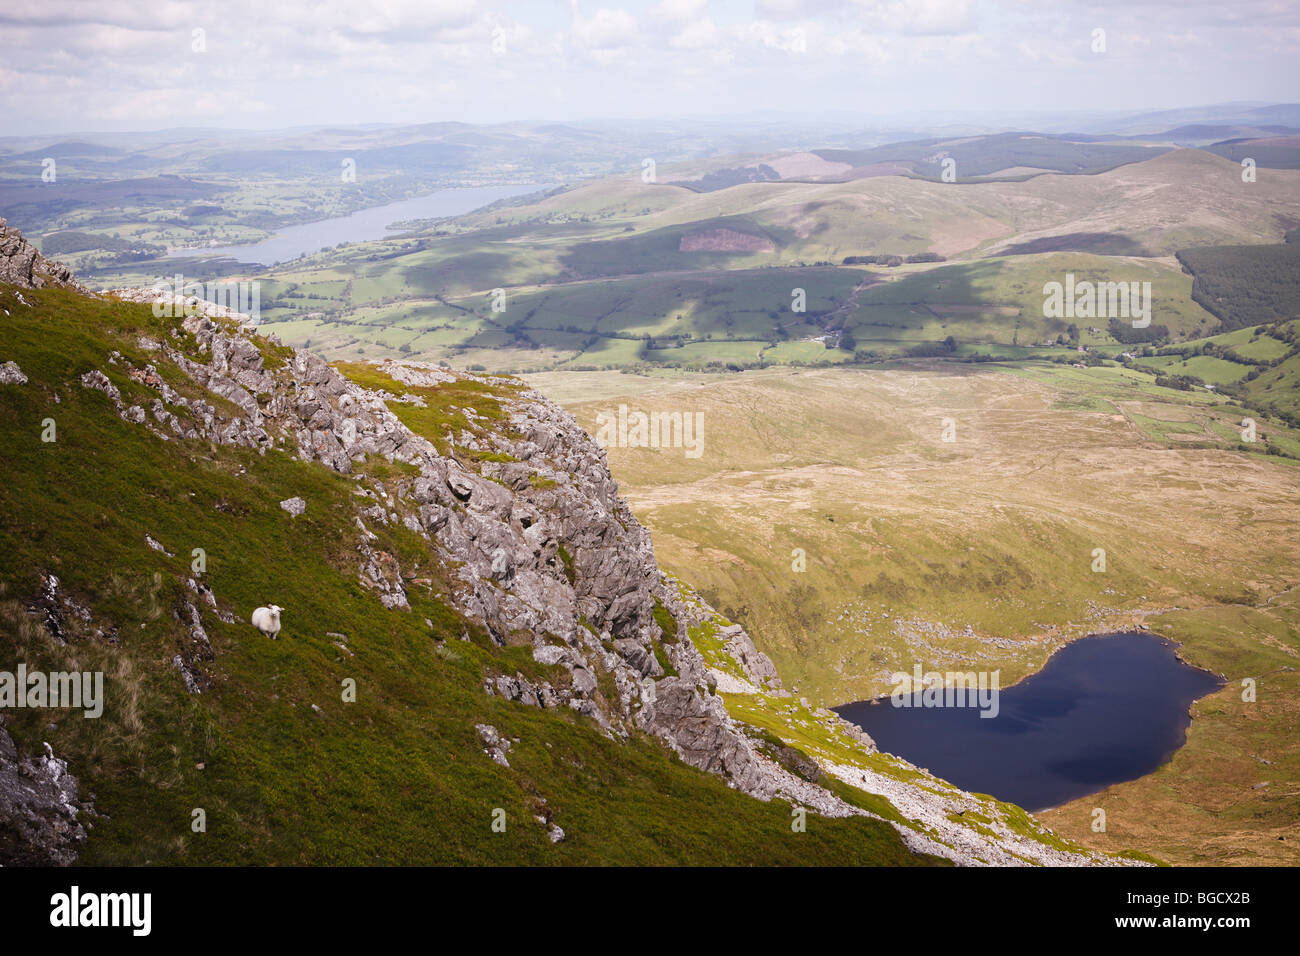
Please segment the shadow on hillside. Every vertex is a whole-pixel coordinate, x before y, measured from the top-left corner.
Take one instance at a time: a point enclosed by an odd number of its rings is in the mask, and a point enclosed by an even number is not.
[[[1127,236],[1113,233],[1079,232],[1062,235],[1045,237],[1009,246],[998,255],[1025,255],[1066,251],[1083,252],[1101,255],[1132,256],[1150,257],[1154,253]]]
[[[685,251],[681,247],[683,237],[719,230],[729,230],[758,242],[769,242],[779,249],[789,238],[774,234],[746,216],[726,216],[666,227],[639,235],[595,240],[574,244],[561,258],[562,265],[576,276],[599,277],[704,269],[725,269],[735,259],[771,251],[748,248]]]
[[[401,269],[402,280],[416,295],[431,296],[440,292],[454,295],[512,284],[501,281],[501,276],[509,276],[513,261],[511,256],[505,253],[478,251],[433,263],[424,263],[406,266]]]
[[[871,350],[874,343],[907,351],[923,351],[926,345],[937,345],[950,333],[960,343],[974,341],[965,327],[971,322],[984,322],[978,313],[952,312],[941,317],[935,309],[941,310],[948,305],[967,306],[987,301],[988,292],[1007,265],[1002,259],[985,259],[944,266],[873,286],[859,297],[856,308],[846,323],[861,347]],[[1006,342],[1011,341],[1016,319],[1008,316]],[[933,328],[927,333],[923,327],[945,322],[949,327],[936,334]],[[917,355],[913,357],[939,357],[946,350],[935,348],[930,355]]]

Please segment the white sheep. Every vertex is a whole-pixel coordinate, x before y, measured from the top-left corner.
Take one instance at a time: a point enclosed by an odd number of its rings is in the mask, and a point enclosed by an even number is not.
[[[271,605],[267,607],[259,607],[252,613],[251,624],[272,639],[277,639],[281,627],[280,612],[284,609],[276,605]]]

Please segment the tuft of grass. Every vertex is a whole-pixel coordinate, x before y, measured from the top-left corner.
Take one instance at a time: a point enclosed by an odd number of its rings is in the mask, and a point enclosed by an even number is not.
[[[557,553],[561,560],[565,576],[568,581],[571,585],[576,583],[576,575],[573,557],[566,547],[563,543],[559,543],[557,547]]]
[[[668,607],[655,597],[653,617],[661,632],[661,640],[670,643],[676,643],[678,639],[678,622]]]
[[[660,644],[656,642],[652,646],[655,657],[663,671],[666,677],[676,677],[679,673],[666,652]]]

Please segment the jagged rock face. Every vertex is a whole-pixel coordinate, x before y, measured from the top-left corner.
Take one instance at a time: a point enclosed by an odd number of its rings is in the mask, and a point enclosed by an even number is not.
[[[168,386],[152,365],[137,369],[116,353],[112,358],[136,381],[159,391],[148,416],[141,406],[128,406],[100,370],[85,373],[81,384],[104,392],[124,419],[143,425],[164,441],[176,436],[258,448],[280,447],[345,474],[369,454],[418,466],[419,475],[389,486],[358,484],[357,577],[392,611],[407,609],[403,570],[393,556],[375,549],[367,524],[399,522],[424,536],[445,566],[455,569],[450,598],[455,607],[480,622],[499,642],[528,638],[539,661],[565,667],[568,686],[532,685],[520,676],[499,675],[484,689],[531,705],[568,707],[593,718],[610,734],[625,735],[637,728],[661,737],[692,766],[724,774],[736,787],[767,797],[785,791],[783,771],[761,760],[712,690],[716,681],[686,633],[702,617],[697,594],[688,605],[655,564],[650,537],[619,495],[603,451],[567,413],[535,392],[520,388],[502,401],[509,420],[477,435],[455,435],[455,445],[493,454],[480,463],[439,453],[429,440],[411,432],[387,406],[398,397],[361,388],[315,356],[297,351],[272,370],[246,332],[202,313],[183,319],[182,328],[194,337],[201,362],[172,342],[149,343],[209,391],[233,403],[239,413],[224,418],[208,403],[184,398]],[[778,688],[775,670],[738,626],[726,634],[752,685]],[[424,387],[466,378],[500,385],[504,380],[391,361],[382,370],[396,380]],[[191,692],[203,688],[204,642],[195,635],[176,662]],[[662,635],[654,616],[657,601],[679,621],[678,634]],[[178,612],[194,636],[202,624],[189,606]],[[656,641],[676,673],[668,678],[655,653]],[[606,696],[599,688],[599,674],[611,676],[616,693]],[[146,294],[117,291],[118,297],[142,299]]]
[[[728,777],[739,790],[771,796],[776,788],[764,780],[765,773],[748,738],[737,733],[720,698],[700,692],[698,687],[680,678],[669,678],[658,683],[646,724],[647,728],[672,741],[686,763]]]
[[[48,260],[14,228],[8,226],[4,219],[0,217],[0,282],[26,288],[42,288],[52,286],[73,288],[85,292],[68,267],[59,262]]]
[[[86,838],[86,833],[78,818],[78,781],[68,771],[66,762],[55,756],[47,743],[44,755],[20,760],[13,741],[4,727],[0,725],[0,858],[7,865],[32,866],[65,866],[74,862],[80,845]]]
[[[780,687],[780,681],[774,664],[766,655],[756,649],[752,640],[740,625],[734,624],[719,630],[718,635],[726,640],[725,649],[739,664],[753,683],[759,686]]]
[[[490,577],[498,594],[467,593],[464,601],[481,615],[494,617],[493,626],[501,635],[516,630],[554,634],[570,642],[584,618],[598,632],[647,642],[659,633],[653,621],[654,587],[659,577],[648,535],[628,509],[606,467],[603,451],[593,444],[570,415],[526,391],[511,408],[510,435],[503,430],[490,433],[491,451],[520,460],[516,462],[485,462],[478,475],[468,474],[455,462],[448,463],[442,486],[434,482],[435,502],[448,511],[448,522],[438,533],[438,541],[461,560],[468,558],[473,570],[460,576],[467,584]],[[431,478],[441,474],[444,466],[435,463],[429,470]],[[495,614],[487,615],[489,602],[496,605]]]

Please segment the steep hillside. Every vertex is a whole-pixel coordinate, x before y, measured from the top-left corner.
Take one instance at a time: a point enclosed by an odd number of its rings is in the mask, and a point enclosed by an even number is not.
[[[0,853],[10,862],[161,863],[1069,863],[1116,862],[1061,841],[1017,808],[959,791],[873,746],[855,727],[793,698],[746,634],[657,567],[648,534],[618,495],[603,453],[566,413],[517,381],[404,363],[333,368],[187,300],[176,317],[155,317],[146,291],[91,297],[73,290],[5,288],[0,427],[7,451],[0,476],[0,671],[103,673],[103,716],[43,708],[5,708],[0,735]],[[284,607],[277,640],[245,623],[256,606]]]

